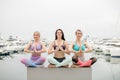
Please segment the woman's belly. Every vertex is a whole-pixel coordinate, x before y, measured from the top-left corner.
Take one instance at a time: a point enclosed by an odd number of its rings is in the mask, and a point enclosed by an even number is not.
[[[59,51],[55,53],[54,56],[55,57],[57,58],[61,58],[65,57],[65,53],[64,53],[60,51]]]
[[[84,53],[82,52],[80,52],[76,54],[77,56],[84,57]]]
[[[32,53],[33,58],[34,57],[41,56],[40,54],[36,53]]]

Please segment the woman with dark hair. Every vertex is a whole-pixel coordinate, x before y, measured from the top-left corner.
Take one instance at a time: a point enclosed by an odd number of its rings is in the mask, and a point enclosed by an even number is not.
[[[93,57],[94,58],[90,58],[90,60],[84,61],[84,53],[86,53],[92,51],[92,49],[88,44],[86,41],[82,41],[81,39],[83,34],[81,30],[77,29],[79,30],[76,30],[75,34],[76,36],[76,40],[71,46],[70,52],[74,53],[74,57],[73,55],[72,60],[74,63],[73,67],[74,66],[79,67],[90,66],[97,61],[97,59]]]
[[[57,29],[55,33],[55,39],[51,44],[48,51],[48,54],[50,54],[54,53],[54,57],[50,55],[47,57],[49,58],[47,58],[49,63],[50,63],[48,67],[68,67],[68,65],[72,60],[72,58],[70,57],[66,58],[65,55],[65,53],[69,55],[69,51],[68,48],[69,50],[67,42],[65,40],[63,31],[61,29]]]

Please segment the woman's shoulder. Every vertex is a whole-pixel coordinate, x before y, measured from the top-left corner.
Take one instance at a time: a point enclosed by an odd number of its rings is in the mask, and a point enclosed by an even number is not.
[[[38,42],[42,45],[45,45],[45,42],[40,42],[42,41]]]
[[[29,45],[33,44],[34,40],[33,42],[32,40],[28,42]]]
[[[72,41],[71,40],[70,45],[75,45],[76,43],[76,41]]]
[[[64,44],[67,44],[68,42],[64,40],[62,40]]]
[[[85,45],[89,43],[86,41],[82,41],[82,45],[83,44]]]

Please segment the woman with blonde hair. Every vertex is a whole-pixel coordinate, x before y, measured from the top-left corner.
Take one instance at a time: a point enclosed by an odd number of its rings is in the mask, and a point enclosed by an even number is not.
[[[40,40],[40,33],[37,31],[36,30],[33,34],[34,41],[30,41],[30,43],[27,43],[29,44],[25,47],[24,51],[28,53],[31,53],[32,54],[30,59],[29,59],[24,58],[20,61],[27,66],[37,67],[35,66],[40,65],[41,65],[45,62],[45,58],[40,55],[45,52],[46,52],[46,48],[42,42]]]

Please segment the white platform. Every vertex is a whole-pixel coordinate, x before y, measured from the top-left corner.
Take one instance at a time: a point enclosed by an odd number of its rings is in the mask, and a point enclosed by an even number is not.
[[[34,68],[28,67],[27,70],[27,80],[92,80],[92,68],[91,67],[81,68]]]

